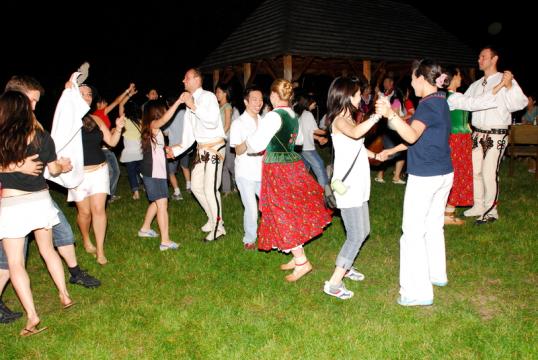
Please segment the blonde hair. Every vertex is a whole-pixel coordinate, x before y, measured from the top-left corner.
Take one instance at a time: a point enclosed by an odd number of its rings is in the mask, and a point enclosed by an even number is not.
[[[275,93],[278,94],[279,98],[284,101],[289,101],[291,98],[293,94],[293,87],[290,81],[283,79],[276,79],[272,84],[270,90]]]

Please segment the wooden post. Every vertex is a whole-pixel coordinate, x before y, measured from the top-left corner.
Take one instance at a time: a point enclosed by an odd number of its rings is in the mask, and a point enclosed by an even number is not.
[[[243,85],[246,89],[246,87],[250,80],[251,74],[251,63],[244,63],[243,66]]]
[[[469,75],[471,80],[474,81],[476,80],[476,68],[472,67],[474,68],[469,68]]]
[[[363,74],[369,82],[370,80],[371,82],[371,61],[369,60],[363,60]]]
[[[213,69],[213,88],[214,90],[219,81],[220,72],[219,69],[215,69],[214,71]]]
[[[292,55],[284,55],[283,58],[283,75],[284,79],[289,80],[287,81],[292,81],[293,70],[292,67]]]

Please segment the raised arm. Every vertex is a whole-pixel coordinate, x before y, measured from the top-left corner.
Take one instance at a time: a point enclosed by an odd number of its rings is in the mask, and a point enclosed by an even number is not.
[[[135,88],[134,90],[129,92],[127,96],[124,96],[119,105],[119,116],[121,117],[125,115],[125,105],[129,100],[131,97],[135,95],[138,92]]]
[[[102,120],[97,116],[91,115],[94,121],[96,122],[103,134],[103,141],[108,145],[112,147],[116,146],[120,140],[122,131],[125,124],[125,117],[119,117],[116,121],[116,127],[111,130],[109,130]]]
[[[201,120],[202,124],[209,129],[214,129],[218,127],[218,122],[222,120],[220,120],[220,111],[218,103],[216,98],[214,94],[208,92],[204,92],[197,101],[198,101],[198,105],[194,101],[193,95],[188,92],[184,92],[180,97],[180,98],[186,105],[188,107],[193,111],[197,118]]]
[[[123,92],[111,103],[105,108],[104,112],[107,114],[111,111],[117,106],[124,100],[127,98],[127,100],[128,100],[130,96],[134,95],[135,92],[136,94],[136,88],[134,83],[131,83],[127,89]]]

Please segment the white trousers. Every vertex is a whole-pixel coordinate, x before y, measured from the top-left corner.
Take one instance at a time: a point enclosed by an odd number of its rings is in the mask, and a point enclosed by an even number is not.
[[[508,134],[489,134],[478,132],[473,132],[472,136],[473,144],[472,154],[473,172],[474,208],[484,215],[490,215],[498,219],[497,205],[499,193],[499,178],[498,173],[503,154],[508,144]]]
[[[403,233],[400,240],[400,292],[401,296],[411,300],[426,301],[433,299],[433,291],[432,282],[447,282],[444,233],[444,214],[446,202],[453,182],[453,172],[445,175],[425,177],[409,175],[405,192],[402,229]]]
[[[197,156],[194,167],[191,174],[191,190],[195,197],[198,201],[206,214],[209,222],[215,230],[222,227],[222,205],[220,192],[218,190],[221,184],[221,179],[223,162],[225,155],[225,145],[216,145],[214,149],[197,149]]]

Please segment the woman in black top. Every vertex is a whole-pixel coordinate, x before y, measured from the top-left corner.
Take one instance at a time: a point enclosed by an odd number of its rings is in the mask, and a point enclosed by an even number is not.
[[[124,117],[117,118],[115,129],[109,130],[101,118],[95,115],[86,114],[83,119],[82,139],[84,162],[84,178],[82,183],[75,188],[68,191],[68,201],[75,201],[77,208],[77,223],[81,232],[84,247],[87,252],[96,255],[97,262],[104,266],[107,262],[104,251],[104,245],[107,223],[106,208],[106,198],[110,191],[108,168],[102,148],[102,142],[112,147],[116,146],[120,139],[125,122]],[[90,106],[93,99],[92,88],[84,84],[79,89],[82,97]],[[96,246],[93,245],[90,239],[90,223],[94,232]]]
[[[3,188],[0,204],[0,239],[8,260],[8,264],[12,283],[27,315],[27,324],[20,334],[25,337],[45,330],[36,328],[40,321],[34,305],[29,278],[25,268],[24,249],[24,237],[33,230],[39,250],[58,289],[61,303],[66,308],[73,304],[66,288],[63,266],[59,257],[53,246],[51,229],[59,220],[48,191],[48,187],[42,172],[37,177],[17,172],[0,173],[0,178]],[[54,143],[49,135],[35,119],[29,99],[24,94],[14,91],[6,91],[0,98],[0,166],[7,169],[10,164],[22,162],[29,156],[37,154],[39,161],[46,165],[51,175],[55,176],[72,169],[69,159],[57,159]]]

